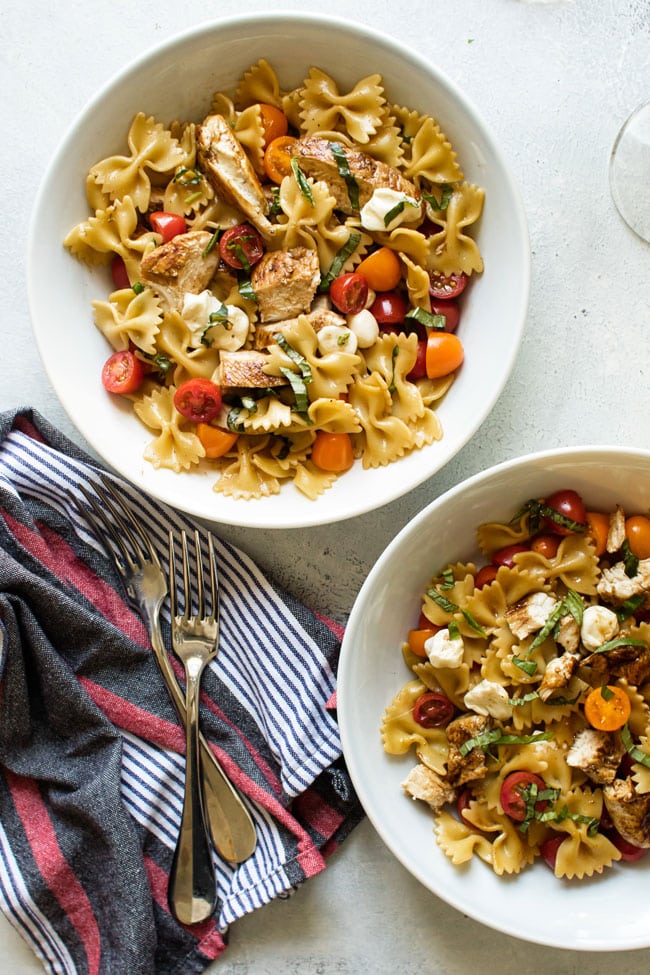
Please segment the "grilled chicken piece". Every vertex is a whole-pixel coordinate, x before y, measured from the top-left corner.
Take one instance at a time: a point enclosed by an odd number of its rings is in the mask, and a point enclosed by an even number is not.
[[[268,218],[269,202],[256,173],[243,148],[234,134],[228,121],[222,115],[214,114],[206,117],[197,130],[196,138],[199,165],[209,179],[217,194],[242,212],[255,225],[262,235],[268,238],[273,235],[274,229]]]
[[[261,322],[279,322],[296,316],[309,310],[320,281],[320,271],[317,251],[301,247],[291,249],[267,252],[255,266],[251,275],[251,284],[257,299]]]
[[[351,207],[347,182],[339,171],[339,167],[328,140],[315,137],[310,137],[297,141],[292,148],[292,155],[297,157],[301,170],[309,177],[326,183],[329,191],[336,201],[336,208],[350,215],[359,212]],[[342,147],[350,173],[358,185],[359,210],[365,205],[377,189],[391,189],[411,198],[420,199],[420,194],[413,183],[408,180],[396,169],[363,153]]]
[[[610,784],[605,786],[603,790],[605,805],[615,827],[623,838],[634,845],[645,849],[650,848],[650,793],[644,794],[636,793],[632,781],[628,779],[617,779]]]
[[[234,389],[244,389],[274,387],[288,384],[288,380],[283,376],[277,376],[266,374],[263,370],[270,358],[262,352],[251,350],[241,350],[233,352],[220,351],[220,367],[219,384],[224,392],[228,392]]]
[[[561,656],[553,659],[549,662],[545,670],[543,678],[538,689],[539,696],[542,701],[546,701],[556,690],[566,687],[575,671],[579,661],[579,657],[573,654],[566,653]]]
[[[560,619],[559,624],[559,631],[555,641],[568,653],[572,654],[577,652],[580,645],[580,628],[574,617],[570,613]]]
[[[618,562],[609,568],[603,569],[601,578],[597,585],[598,594],[606,601],[618,604],[638,594],[650,594],[650,559],[643,559],[639,561],[636,574],[630,578],[627,574],[624,562]]]
[[[218,249],[206,254],[206,249],[212,237],[208,231],[193,231],[178,235],[155,249],[141,260],[141,281],[152,287],[168,310],[181,312],[186,292],[199,294],[207,287],[215,272],[219,262]]]
[[[584,728],[575,738],[566,756],[567,765],[581,770],[596,784],[607,785],[614,781],[618,767],[625,751],[620,736],[590,728]]]
[[[447,774],[449,782],[454,786],[459,787],[464,783],[482,778],[487,773],[487,766],[484,751],[480,748],[473,748],[467,755],[463,756],[460,751],[460,746],[470,739],[488,730],[491,726],[490,718],[476,714],[464,714],[450,723],[446,729],[446,733],[450,748],[448,757]]]
[[[418,799],[427,803],[434,812],[438,812],[447,804],[455,801],[457,794],[457,790],[449,785],[445,780],[432,770],[420,763],[413,768],[402,784],[404,791],[414,799]]]
[[[609,683],[614,683],[620,679],[625,679],[628,684],[638,687],[644,684],[650,676],[650,649],[636,646],[623,646],[602,654],[594,653],[582,661],[586,666],[583,670],[585,678],[591,686],[599,686]]]
[[[557,605],[555,598],[544,592],[535,592],[521,599],[515,604],[506,610],[506,621],[511,631],[517,639],[521,640],[543,627],[551,613]]]
[[[296,317],[286,320],[275,322],[271,324],[257,327],[255,333],[255,349],[261,349],[266,348],[274,342],[273,336],[279,332],[281,333],[288,327],[296,323]],[[320,309],[306,313],[305,317],[315,332],[328,325],[347,326],[346,318],[329,309]]]
[[[606,543],[606,548],[607,552],[612,553],[617,552],[621,547],[626,538],[625,523],[625,515],[623,509],[617,504],[615,511],[610,514],[608,535]]]

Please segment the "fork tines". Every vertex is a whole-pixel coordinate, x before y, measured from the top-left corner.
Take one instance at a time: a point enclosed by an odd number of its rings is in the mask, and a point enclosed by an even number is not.
[[[219,623],[219,597],[218,574],[214,541],[212,533],[207,533],[209,573],[209,590],[210,594],[209,617],[206,613],[205,599],[206,591],[201,538],[197,529],[193,531],[194,538],[197,616],[207,622]],[[183,529],[180,534],[180,543],[182,563],[183,597],[183,618],[188,619],[192,612],[191,558],[188,543],[188,533]],[[169,530],[169,546],[170,604],[172,616],[179,616],[177,595],[176,576],[175,539],[173,530]]]

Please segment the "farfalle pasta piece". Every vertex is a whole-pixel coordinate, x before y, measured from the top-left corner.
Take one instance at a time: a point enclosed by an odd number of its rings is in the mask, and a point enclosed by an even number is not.
[[[265,144],[264,129],[259,105],[252,105],[236,115],[233,130],[239,142],[246,152],[255,170],[259,175],[264,172],[263,160]]]
[[[390,754],[403,754],[415,745],[422,745],[429,741],[444,740],[444,732],[435,728],[426,728],[416,722],[413,716],[413,707],[418,697],[425,692],[426,686],[418,680],[414,680],[404,686],[386,709],[382,721],[381,732],[384,749]]]
[[[325,471],[317,467],[312,461],[307,461],[297,466],[293,480],[293,483],[299,491],[311,500],[315,500],[336,481],[338,474]]]
[[[309,404],[308,415],[314,430],[323,430],[336,433],[357,433],[362,429],[357,415],[351,405],[343,400],[330,398],[320,398]]]
[[[212,489],[227,496],[244,500],[249,500],[272,496],[280,492],[280,482],[277,477],[266,473],[262,468],[255,463],[255,455],[265,449],[268,442],[266,438],[251,438],[243,435],[238,438],[236,456],[229,455],[228,461],[222,468],[221,475]]]
[[[444,224],[440,232],[432,235],[428,240],[429,253],[428,260],[428,267],[445,275],[462,272],[468,275],[483,271],[483,261],[476,241],[465,230],[477,222],[481,215],[485,195],[483,189],[473,185],[464,183],[455,189],[444,212]]]
[[[350,402],[357,412],[364,433],[355,435],[355,441],[362,452],[362,463],[364,468],[384,466],[403,455],[414,446],[414,435],[406,423],[391,414],[392,401],[387,383],[380,374],[374,372],[370,376],[358,378],[349,392]]]
[[[265,103],[281,108],[282,99],[279,80],[274,70],[267,60],[262,58],[244,74],[237,87],[235,98],[235,104],[239,111],[255,103]]]
[[[432,183],[454,184],[463,180],[463,173],[457,161],[457,154],[437,123],[430,116],[424,116],[410,140],[408,157],[405,161],[405,175],[411,179],[425,179]]]
[[[90,264],[108,263],[115,253],[123,259],[130,281],[139,281],[140,262],[143,256],[154,249],[159,238],[156,234],[149,232],[136,236],[139,218],[133,201],[130,197],[126,197],[77,225],[65,236],[64,245],[79,259]]]
[[[140,112],[134,117],[127,136],[131,156],[111,156],[91,167],[90,174],[109,198],[114,201],[129,196],[139,211],[144,212],[149,205],[151,182],[147,169],[158,173],[173,172],[180,166],[188,164],[188,147],[178,142],[162,124]]]
[[[492,865],[493,859],[493,849],[492,844],[486,836],[469,827],[462,821],[456,818],[443,809],[437,816],[434,829],[437,842],[441,849],[454,865],[460,865],[469,862],[475,854],[485,862]]]
[[[117,350],[129,349],[131,343],[148,355],[154,356],[157,350],[156,341],[163,318],[163,313],[158,299],[151,289],[145,288],[139,294],[130,289],[119,290],[111,294],[108,301],[92,301],[94,322],[113,348]]]
[[[391,393],[392,403],[391,414],[407,423],[423,416],[425,408],[417,386],[407,380],[407,376],[415,364],[417,356],[417,333],[399,334],[381,336],[370,348],[364,351],[364,358],[369,372],[375,372],[382,376]]]
[[[417,380],[416,384],[420,393],[424,406],[429,407],[442,399],[446,394],[454,382],[455,375],[453,373],[445,377],[433,379],[427,377]]]
[[[204,455],[205,451],[199,439],[194,432],[182,429],[180,425],[182,418],[173,406],[173,394],[176,387],[154,387],[149,394],[138,399],[134,404],[134,411],[141,421],[150,429],[158,432],[158,436],[145,447],[145,458],[156,468],[168,468],[178,473],[197,464]]]
[[[351,91],[341,95],[334,80],[322,70],[312,67],[303,87],[300,116],[304,133],[309,136],[328,130],[342,129],[357,143],[365,145],[381,126],[385,101],[381,76],[377,74],[361,79]]]
[[[219,364],[219,351],[201,344],[194,348],[193,334],[184,320],[177,312],[165,312],[157,339],[157,347],[173,364],[173,382],[178,384],[185,379],[194,376],[211,379],[215,373]]]
[[[165,212],[177,213],[186,216],[205,209],[214,200],[214,191],[211,184],[200,171],[193,167],[180,167],[171,180],[167,183],[163,196],[162,207]],[[203,229],[205,228],[193,225],[191,229]]]
[[[412,260],[406,253],[402,252],[400,257],[406,269],[406,274],[405,279],[410,303],[412,307],[421,308],[428,312],[431,312],[431,298],[429,290],[431,282],[430,275],[426,269]]]
[[[307,180],[310,187],[311,200],[304,195],[295,179],[288,176],[283,179],[280,188],[278,202],[282,213],[278,218],[276,228],[274,246],[280,246],[287,249],[302,246],[312,249],[316,246],[322,227],[326,227],[330,221],[336,204],[335,198],[329,194],[325,182],[315,183],[311,180]],[[349,234],[343,234],[345,240]]]
[[[284,327],[283,336],[289,346],[303,357],[309,369],[309,380],[306,384],[307,394],[311,402],[321,398],[337,398],[347,390],[358,370],[361,360],[357,354],[340,351],[319,355],[317,335],[306,316],[300,316]],[[299,373],[299,368],[291,357],[278,345],[273,344],[269,349],[268,372],[273,375],[280,375],[283,368]]]
[[[567,588],[586,595],[595,595],[597,591],[597,583],[600,576],[600,571],[593,547],[585,535],[573,534],[567,536],[561,541],[556,555],[552,560],[539,553],[532,551],[521,553],[521,557],[517,561],[518,569],[532,573],[537,571],[548,580],[559,579]]]

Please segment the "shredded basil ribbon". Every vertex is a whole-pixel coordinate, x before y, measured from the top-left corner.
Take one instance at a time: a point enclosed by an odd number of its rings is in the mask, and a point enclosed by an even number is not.
[[[434,588],[430,588],[425,593],[444,611],[451,614],[460,611],[468,624],[479,636],[485,637],[488,635],[468,610],[460,607],[456,604],[449,600]]]
[[[330,147],[336,162],[339,174],[345,181],[351,208],[357,213],[359,210],[359,189],[357,181],[351,173],[345,151],[339,142],[331,142]]]
[[[489,749],[492,745],[529,744],[552,739],[554,735],[550,732],[542,732],[529,735],[520,735],[505,734],[499,729],[492,729],[467,740],[461,745],[459,750],[462,756],[466,756],[471,751],[475,748],[479,748],[485,751]]]
[[[202,255],[204,258],[208,256],[214,248],[218,240],[221,231],[218,227],[213,233],[202,253]]]
[[[249,277],[243,277],[239,279],[238,286],[239,293],[245,298],[253,301],[257,303],[257,297]]]
[[[401,200],[384,215],[384,227],[388,228],[391,222],[404,210],[406,206],[417,207],[421,206],[420,202],[409,197],[405,197]]]
[[[549,636],[564,615],[571,615],[579,626],[581,625],[584,608],[584,604],[579,594],[573,590],[569,590],[566,595],[558,604],[549,616],[546,622],[528,648],[528,656],[539,646],[543,643],[545,639]]]
[[[626,576],[629,578],[633,578],[638,572],[639,559],[633,552],[627,539],[625,539],[622,544],[621,551],[623,558]]]
[[[298,159],[296,156],[291,156],[291,167],[302,195],[308,200],[312,207],[315,205],[310,185],[300,167]]]
[[[533,676],[537,670],[537,664],[533,661],[524,659],[514,655],[511,660],[515,665],[529,676]]]
[[[404,317],[413,319],[428,328],[439,330],[444,330],[446,326],[446,316],[439,314],[433,314],[420,307],[417,306],[410,309]]]
[[[536,533],[543,518],[550,520],[559,526],[575,533],[583,533],[588,529],[588,524],[573,521],[554,509],[548,506],[542,501],[532,499],[525,503],[523,507],[513,520],[514,521],[518,520],[523,514],[528,513],[531,533]]]
[[[630,617],[634,615],[637,609],[645,603],[645,594],[639,594],[624,601],[616,611],[616,615],[619,622],[623,622]]]
[[[617,648],[631,646],[646,647],[647,645],[645,641],[628,637],[620,637],[603,644],[593,651],[591,652],[594,654],[606,653]]]
[[[433,194],[423,194],[423,197],[428,204],[436,211],[445,211],[448,207],[450,201],[453,194],[453,188],[448,184],[441,184],[441,198],[439,202]]]
[[[327,290],[334,279],[338,276],[349,257],[353,254],[361,241],[361,234],[355,231],[351,233],[343,247],[337,252],[327,273],[321,280],[318,288],[319,292],[323,292]]]
[[[621,730],[621,739],[628,753],[634,761],[650,769],[650,756],[634,745],[629,727],[626,723]]]

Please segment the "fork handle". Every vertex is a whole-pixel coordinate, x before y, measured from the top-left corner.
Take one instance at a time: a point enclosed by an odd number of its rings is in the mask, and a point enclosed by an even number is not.
[[[202,667],[190,660],[186,666],[186,769],[183,810],[179,835],[170,877],[168,896],[171,911],[180,923],[190,925],[210,918],[217,906],[216,877],[204,809],[200,775],[199,728],[199,684]]]

